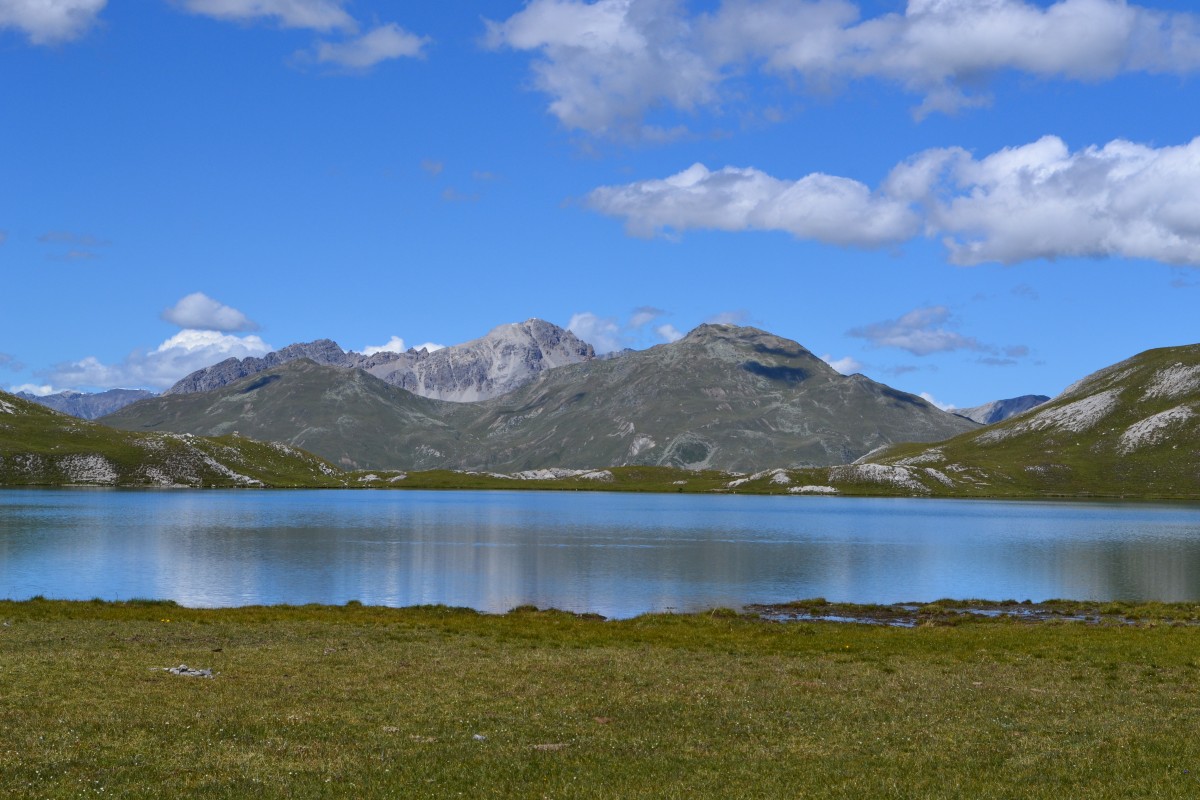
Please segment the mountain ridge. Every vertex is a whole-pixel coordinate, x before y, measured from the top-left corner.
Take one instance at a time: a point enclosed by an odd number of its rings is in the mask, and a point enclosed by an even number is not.
[[[544,370],[595,358],[594,349],[569,331],[546,321],[533,318],[521,323],[509,323],[496,326],[484,336],[460,344],[434,350],[409,348],[405,353],[382,351],[370,355],[344,350],[332,340],[324,339],[290,345],[261,357],[231,358],[189,374],[165,391],[165,396],[211,391],[291,361],[306,359],[320,365],[365,370],[388,383],[424,397],[455,402],[472,402],[498,396],[522,386]]]
[[[116,411],[139,400],[157,396],[154,392],[141,389],[112,389],[98,393],[80,392],[70,390],[47,395],[36,395],[26,392],[16,392],[15,396],[81,419],[93,420]]]
[[[344,466],[358,468],[512,470],[655,464],[690,468],[757,469],[765,462],[773,466],[811,466],[846,462],[877,447],[902,441],[934,441],[976,427],[975,423],[943,412],[919,398],[860,376],[843,377],[800,344],[755,328],[703,324],[678,341],[608,359],[591,359],[540,371],[531,381],[508,393],[469,404],[395,394],[399,390],[364,372],[314,364],[273,367],[257,381],[247,378],[205,394],[177,395],[141,402],[104,419],[106,423],[137,430],[171,430],[210,434],[237,430],[257,438],[276,439],[304,447]],[[347,375],[357,373],[350,390],[340,385]]]
[[[1049,401],[1051,397],[1043,395],[1023,395],[1018,397],[994,401],[970,408],[955,409],[954,413],[981,424],[988,425],[1000,422]]]

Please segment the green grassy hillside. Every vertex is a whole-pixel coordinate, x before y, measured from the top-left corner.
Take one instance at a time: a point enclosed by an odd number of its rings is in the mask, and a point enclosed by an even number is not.
[[[292,361],[209,392],[169,395],[137,403],[103,419],[103,423],[131,430],[188,432],[197,435],[225,435],[236,431],[256,439],[284,442],[317,453],[344,468],[379,468],[392,466],[423,470],[458,464],[462,454],[478,449],[478,443],[441,419],[459,405],[420,397],[362,371],[321,365],[305,359]]]
[[[124,432],[62,414],[0,391],[0,485],[60,485],[246,487],[280,486],[323,487],[343,485],[341,471],[319,458],[289,446],[260,442],[232,435],[209,439],[180,434]]]
[[[1088,376],[1048,403],[993,426],[950,439],[937,445],[903,445],[869,457],[871,462],[842,472],[906,477],[934,495],[1041,496],[1096,495],[1122,497],[1200,498],[1200,344],[1151,350]]]

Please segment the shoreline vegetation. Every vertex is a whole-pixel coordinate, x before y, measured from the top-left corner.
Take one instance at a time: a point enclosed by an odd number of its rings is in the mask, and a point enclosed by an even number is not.
[[[852,606],[815,599],[739,613],[725,610],[615,620],[523,607],[498,616],[444,607],[296,606],[190,609],[169,602],[33,601],[0,601],[0,728],[0,794],[46,797],[111,796],[304,797],[779,797],[1190,797],[1200,790],[1200,743],[1193,734],[1200,715],[1200,604],[951,601],[897,606]],[[891,623],[907,613],[914,625],[840,623],[803,614]]]
[[[830,477],[831,468],[772,469],[750,474],[656,466],[627,466],[588,470],[544,469],[509,474],[451,470],[362,470],[347,472],[330,470],[328,475],[304,476],[304,481],[292,483],[289,476],[272,481],[270,475],[260,472],[264,479],[251,482],[227,480],[222,476],[193,485],[167,485],[145,482],[102,484],[88,482],[27,481],[0,483],[0,488],[211,489],[285,489],[551,491],[788,496],[827,497],[891,497],[960,499],[1173,501],[1200,502],[1200,485],[1195,491],[1139,492],[1133,489],[1036,491],[1023,487],[991,486],[950,490],[934,481],[918,486],[874,480],[856,474],[844,478]]]

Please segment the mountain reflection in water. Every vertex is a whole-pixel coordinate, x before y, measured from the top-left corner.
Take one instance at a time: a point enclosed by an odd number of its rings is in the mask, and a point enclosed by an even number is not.
[[[821,596],[840,602],[881,603],[957,598],[1200,601],[1200,507],[1180,505],[529,492],[0,490],[0,596],[19,599],[39,594],[53,598],[172,599],[189,606],[360,602],[393,606],[436,603],[499,612],[524,603],[624,618],[648,611],[684,611]]]

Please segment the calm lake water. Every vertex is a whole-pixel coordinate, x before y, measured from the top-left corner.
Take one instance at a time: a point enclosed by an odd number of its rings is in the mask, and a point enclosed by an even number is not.
[[[525,603],[624,618],[648,611],[691,610],[813,597],[856,602],[928,601],[940,598],[1200,600],[1200,506],[1170,505],[531,492],[2,490],[0,494],[0,598],[172,599],[189,606],[361,601],[388,606],[440,603],[497,612]]]

